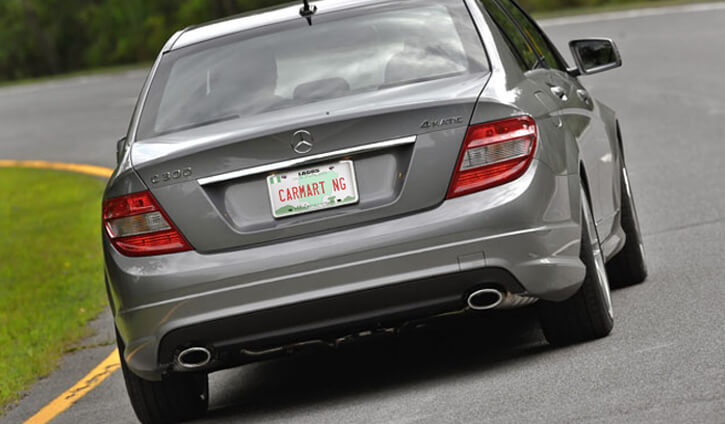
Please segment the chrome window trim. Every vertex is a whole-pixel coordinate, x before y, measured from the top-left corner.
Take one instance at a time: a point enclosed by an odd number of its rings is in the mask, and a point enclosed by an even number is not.
[[[196,180],[201,186],[264,173],[292,168],[308,163],[324,160],[330,158],[362,153],[415,143],[417,140],[417,135],[404,137],[378,142],[334,151],[307,156],[293,159],[230,172],[208,177],[200,178]]]

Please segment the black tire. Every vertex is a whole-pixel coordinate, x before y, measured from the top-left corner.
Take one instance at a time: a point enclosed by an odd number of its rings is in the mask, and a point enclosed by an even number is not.
[[[585,278],[580,289],[570,298],[562,302],[541,301],[538,306],[541,325],[544,334],[548,342],[553,345],[565,345],[602,338],[608,335],[613,327],[613,316],[609,286],[599,240],[586,193],[582,190],[582,239],[580,253],[580,257],[586,268]]]
[[[622,166],[621,225],[626,237],[625,245],[607,264],[607,271],[612,288],[623,288],[644,282],[648,274],[646,263],[646,257],[641,235],[638,217],[632,193],[626,166]]]
[[[121,360],[121,366],[128,394],[133,408],[139,421],[144,424],[164,424],[181,422],[201,417],[206,413],[208,406],[208,376],[204,374],[179,374],[171,375],[158,382],[145,380],[137,376],[128,368],[123,353],[123,342],[117,333],[117,339]]]

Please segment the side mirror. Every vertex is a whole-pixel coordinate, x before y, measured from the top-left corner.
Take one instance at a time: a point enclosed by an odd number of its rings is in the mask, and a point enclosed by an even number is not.
[[[126,145],[127,137],[124,136],[124,137],[118,140],[116,144],[116,153],[117,165],[118,163],[119,165],[122,160],[126,150]]]
[[[569,44],[572,53],[578,68],[578,73],[582,75],[589,75],[598,73],[617,68],[622,66],[622,60],[616,45],[612,40],[601,38],[589,38],[587,39],[573,40]]]

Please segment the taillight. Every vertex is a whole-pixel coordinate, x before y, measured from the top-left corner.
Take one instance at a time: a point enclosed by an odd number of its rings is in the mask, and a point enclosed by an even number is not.
[[[105,230],[114,247],[121,253],[128,256],[145,256],[174,253],[193,249],[166,215],[155,199],[149,191],[145,191],[106,200],[103,205],[103,222]]]
[[[494,122],[471,126],[468,130],[447,197],[452,198],[468,194],[512,181],[521,176],[529,166],[533,157],[537,138],[537,128],[533,117],[523,116]]]

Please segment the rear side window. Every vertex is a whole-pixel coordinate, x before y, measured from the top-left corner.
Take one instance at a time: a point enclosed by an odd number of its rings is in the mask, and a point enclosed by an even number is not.
[[[524,32],[538,55],[544,58],[549,67],[561,70],[565,70],[566,68],[555,49],[538,27],[521,9],[510,0],[499,0],[504,7]]]
[[[459,1],[436,2],[393,2],[389,4],[315,16],[312,26],[302,25],[297,21],[274,25],[204,42],[168,53],[162,60],[149,92],[139,125],[137,138],[142,139],[222,121],[255,115],[364,92],[384,90],[405,85],[486,71],[487,63],[482,44],[463,2]]]
[[[524,71],[533,69],[538,61],[538,57],[527,40],[517,26],[494,0],[480,0],[496,24],[503,33],[509,46],[517,57]]]

